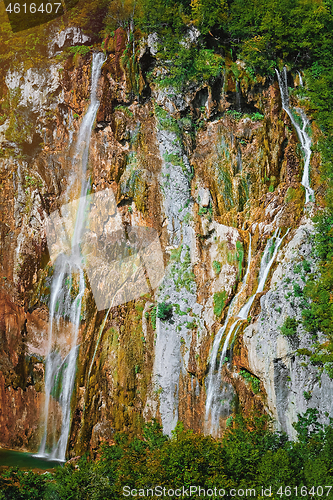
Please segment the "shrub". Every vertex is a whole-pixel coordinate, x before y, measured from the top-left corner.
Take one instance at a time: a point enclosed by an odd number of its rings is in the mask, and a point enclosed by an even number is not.
[[[172,314],[173,308],[172,304],[168,304],[164,302],[158,304],[157,313],[157,317],[163,321],[165,321],[171,318]]]
[[[260,114],[262,113],[256,112],[251,115],[251,120],[255,121],[259,121],[264,119],[264,115]]]
[[[297,332],[297,325],[298,323],[296,319],[288,316],[287,317],[284,322],[284,324],[280,327],[279,328],[282,335],[287,336],[292,336],[296,334]]]
[[[312,396],[311,392],[305,391],[303,393],[304,398],[308,401],[312,398]]]
[[[304,272],[308,273],[311,272],[311,267],[310,263],[306,260],[305,259],[302,263],[304,271]]]
[[[153,330],[156,330],[156,322],[157,310],[157,306],[154,306],[151,310],[150,314]]]
[[[246,381],[250,383],[252,390],[254,394],[258,394],[260,391],[260,380],[256,377],[251,374],[247,371],[246,370],[242,370],[241,369],[240,374]]]
[[[299,284],[295,283],[293,286],[295,297],[301,297],[303,296],[303,292]]]

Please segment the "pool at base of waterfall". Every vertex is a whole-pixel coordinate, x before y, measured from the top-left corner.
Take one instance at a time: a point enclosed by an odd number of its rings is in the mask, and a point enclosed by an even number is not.
[[[35,456],[30,453],[24,452],[15,451],[6,449],[0,449],[0,471],[5,467],[19,467],[19,469],[41,471],[49,471],[63,464],[63,462],[51,460],[48,460],[44,458]]]

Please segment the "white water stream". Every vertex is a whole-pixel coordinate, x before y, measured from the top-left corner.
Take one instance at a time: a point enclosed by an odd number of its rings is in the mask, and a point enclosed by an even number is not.
[[[238,319],[233,323],[225,340],[220,359],[218,371],[215,373],[216,362],[221,341],[222,338],[227,328],[230,319],[234,314],[235,309],[238,304],[238,299],[244,290],[245,289],[250,269],[251,257],[251,235],[249,232],[249,244],[247,265],[247,269],[240,289],[231,302],[224,324],[220,329],[215,337],[210,358],[209,369],[206,385],[207,394],[205,408],[205,419],[207,431],[213,433],[218,423],[219,413],[218,409],[220,405],[220,400],[219,396],[220,392],[221,372],[223,364],[224,364],[227,350],[231,336],[239,320]],[[211,418],[209,422],[209,414]]]
[[[61,461],[65,460],[66,451],[71,419],[70,411],[71,398],[74,386],[78,348],[77,344],[80,322],[82,299],[85,288],[82,257],[79,247],[85,229],[89,199],[87,195],[89,183],[86,177],[90,142],[92,130],[99,104],[97,97],[97,86],[105,56],[101,52],[93,55],[91,78],[91,101],[88,109],[82,121],[78,135],[73,163],[79,166],[78,179],[74,176],[67,190],[67,201],[70,201],[70,192],[74,182],[79,181],[81,185],[81,195],[75,214],[70,215],[74,227],[66,228],[71,234],[70,251],[59,255],[55,263],[51,291],[49,313],[48,354],[46,359],[44,423],[44,433],[38,455]],[[66,319],[66,335],[67,343],[69,338],[69,353],[62,359],[60,350],[64,347],[58,337],[65,323]],[[53,411],[54,403],[53,398],[59,402],[62,414],[60,435],[56,428],[57,424]]]
[[[314,192],[310,187],[309,171],[311,155],[311,139],[306,130],[307,126],[309,125],[309,121],[303,109],[299,108],[295,108],[294,111],[298,113],[302,121],[302,127],[298,124],[290,108],[288,87],[287,80],[287,71],[285,66],[280,74],[280,73],[276,70],[280,91],[283,109],[288,115],[296,131],[301,144],[304,156],[304,166],[302,179],[301,183],[304,187],[306,192],[306,202],[315,201]],[[304,85],[300,74],[300,85]]]
[[[259,273],[259,280],[258,287],[256,292],[241,309],[238,314],[238,317],[243,320],[247,319],[249,313],[254,300],[257,294],[263,291],[268,274],[278,252],[280,246],[283,240],[290,230],[288,229],[283,237],[280,237],[281,230],[280,229],[276,229],[272,237],[268,240],[264,250],[263,255],[261,261]]]
[[[219,366],[216,373],[215,367],[221,340],[228,326],[229,320],[234,314],[238,300],[246,285],[248,275],[250,270],[251,252],[251,234],[249,244],[248,265],[241,289],[236,295],[230,304],[227,316],[223,326],[219,331],[214,340],[207,379],[207,393],[205,409],[205,413],[206,431],[212,434],[217,431],[222,408],[221,401],[221,384],[222,368],[226,361],[226,356],[230,341],[230,339],[235,337],[240,326],[240,322],[247,319],[249,313],[254,300],[257,294],[263,291],[267,277],[283,240],[288,233],[289,228],[283,237],[280,236],[281,230],[277,228],[272,237],[268,240],[263,253],[260,266],[258,287],[255,293],[238,312],[237,319],[233,322],[225,339],[220,357]]]

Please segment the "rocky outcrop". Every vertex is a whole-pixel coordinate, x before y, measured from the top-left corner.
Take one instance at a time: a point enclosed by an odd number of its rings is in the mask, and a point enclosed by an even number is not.
[[[315,266],[312,255],[313,244],[312,239],[313,227],[310,221],[304,218],[301,225],[290,235],[290,240],[278,257],[278,263],[271,280],[270,289],[260,298],[260,312],[254,322],[244,330],[243,340],[244,348],[247,353],[247,368],[261,380],[266,394],[265,404],[267,409],[274,419],[277,427],[288,434],[292,438],[296,438],[296,432],[291,423],[297,421],[297,414],[302,414],[309,408],[315,408],[320,409],[322,422],[332,413],[332,402],[330,396],[333,389],[333,382],[325,372],[320,375],[317,367],[309,363],[308,357],[304,353],[311,348],[315,342],[326,341],[323,339],[315,339],[308,333],[304,331],[301,325],[303,302],[302,292],[306,276]],[[287,317],[296,319],[299,323],[295,332],[289,336],[283,335],[280,329]]]

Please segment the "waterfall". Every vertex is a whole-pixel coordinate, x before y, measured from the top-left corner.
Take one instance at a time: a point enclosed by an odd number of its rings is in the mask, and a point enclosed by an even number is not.
[[[306,192],[306,204],[310,201],[315,201],[314,196],[314,191],[310,188],[309,171],[311,155],[311,139],[306,131],[307,126],[309,125],[309,121],[303,109],[299,108],[295,108],[294,111],[298,113],[302,122],[302,126],[300,126],[295,119],[289,104],[289,96],[287,80],[287,69],[284,67],[281,74],[276,70],[280,91],[283,109],[288,115],[296,131],[301,144],[304,156],[304,166],[302,179],[301,183],[304,187]],[[300,82],[303,86],[303,82],[300,75]]]
[[[247,261],[247,269],[240,289],[231,302],[224,324],[220,329],[215,337],[210,358],[209,369],[206,385],[207,394],[205,408],[205,415],[206,427],[208,423],[209,414],[211,413],[211,418],[209,430],[211,434],[216,426],[218,417],[216,409],[218,405],[217,399],[220,393],[221,373],[229,343],[231,336],[239,321],[238,319],[233,323],[225,340],[220,358],[219,367],[216,374],[215,371],[216,363],[221,340],[227,328],[229,320],[234,314],[239,298],[245,289],[250,269],[251,257],[251,235],[249,232],[249,245]]]
[[[93,53],[91,80],[91,97],[90,104],[79,129],[72,165],[79,167],[77,179],[73,174],[66,192],[66,196],[69,202],[71,195],[71,190],[76,180],[81,184],[81,196],[77,204],[69,204],[77,209],[75,213],[67,214],[67,238],[71,237],[66,249],[56,259],[51,289],[49,312],[48,353],[46,360],[45,383],[44,433],[38,455],[65,462],[67,443],[70,430],[70,412],[71,398],[74,386],[78,348],[78,338],[83,294],[85,290],[85,284],[83,268],[83,260],[79,246],[85,230],[88,207],[90,198],[86,196],[89,188],[89,182],[86,177],[89,154],[89,149],[92,130],[99,104],[97,96],[97,86],[105,56],[101,53]],[[64,324],[65,319],[69,325],[69,339],[67,334],[66,340],[69,345],[69,351],[62,360],[61,351],[67,350],[61,343],[59,336]],[[51,406],[55,400],[60,406],[62,415],[60,430],[56,428],[56,424]],[[56,434],[60,435],[57,440]]]
[[[241,320],[246,320],[254,300],[257,294],[263,291],[267,277],[283,240],[290,230],[288,229],[283,237],[280,236],[281,230],[278,228],[267,242],[262,256],[259,273],[259,281],[257,290],[254,294],[239,311],[237,315],[237,319],[233,322],[225,339],[222,349],[218,369],[215,373],[217,356],[222,338],[227,328],[230,317],[235,316],[234,312],[239,298],[245,287],[250,269],[251,251],[251,236],[249,232],[250,239],[248,261],[248,265],[241,289],[234,298],[230,304],[227,316],[223,326],[215,337],[211,356],[207,381],[207,395],[205,409],[205,414],[206,426],[209,433],[212,433],[218,429],[220,415],[223,407],[220,402],[221,392],[221,384],[222,368],[226,361],[226,356],[230,341],[230,339],[235,337],[240,326]]]
[[[259,281],[257,290],[255,293],[241,309],[238,314],[238,317],[243,320],[246,320],[256,295],[264,290],[265,283],[270,270],[273,263],[278,252],[280,246],[283,240],[289,231],[289,227],[288,229],[283,237],[280,237],[281,229],[279,228],[274,231],[273,237],[268,240],[264,250],[260,265],[259,276]]]

